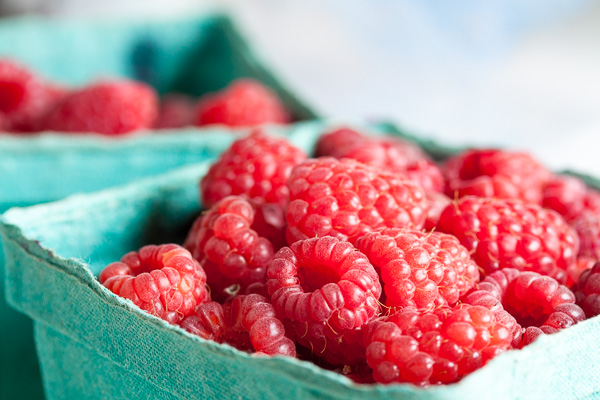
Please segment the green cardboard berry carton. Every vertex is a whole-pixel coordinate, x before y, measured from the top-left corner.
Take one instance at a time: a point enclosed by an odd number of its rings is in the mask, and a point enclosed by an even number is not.
[[[34,320],[35,336],[47,398],[52,399],[150,399],[201,399],[364,399],[591,399],[600,398],[600,340],[600,318],[593,318],[553,335],[543,336],[525,349],[502,354],[457,384],[422,389],[411,385],[358,385],[345,377],[303,361],[285,357],[255,357],[223,345],[201,339],[146,313],[103,287],[95,278],[104,267],[127,252],[148,244],[181,241],[195,216],[201,211],[198,194],[198,180],[207,171],[209,163],[185,167],[161,176],[92,194],[78,195],[53,203],[8,211],[2,218],[0,226],[7,264],[8,298],[11,304]],[[300,141],[306,145],[317,136],[303,134]],[[598,181],[587,181],[597,187]]]
[[[263,82],[276,92],[297,120],[312,119],[316,115],[276,78],[249,46],[227,17],[216,15],[169,21],[110,21],[54,20],[30,17],[3,20],[0,24],[0,56],[17,60],[45,78],[70,86],[81,85],[97,79],[109,77],[126,77],[144,81],[155,87],[159,93],[178,92],[197,96],[220,89],[236,78],[251,77]],[[14,206],[23,206],[56,200],[77,192],[89,192],[125,183],[134,179],[164,172],[176,167],[213,158],[228,146],[233,137],[220,128],[208,128],[135,133],[121,138],[109,138],[98,135],[66,135],[57,133],[23,136],[0,134],[0,212]],[[4,328],[0,332],[0,398],[41,398],[42,391],[31,333],[31,322],[9,308],[4,299],[4,273],[2,250],[0,246],[0,320]]]

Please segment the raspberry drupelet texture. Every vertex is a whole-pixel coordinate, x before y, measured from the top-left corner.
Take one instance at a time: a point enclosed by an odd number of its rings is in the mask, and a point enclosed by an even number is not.
[[[220,92],[206,96],[200,100],[195,118],[195,125],[222,124],[234,127],[247,127],[270,123],[284,124],[290,122],[291,118],[284,105],[274,92],[259,82],[249,79],[239,79]]]
[[[421,386],[452,383],[484,365],[492,358],[510,348],[511,339],[509,330],[500,322],[496,320],[494,313],[484,307],[462,304],[454,308],[443,307],[432,311],[420,312],[410,307],[402,309],[388,319],[388,322],[380,323],[371,333],[366,352],[367,361],[372,368],[375,380],[381,383],[406,382]]]
[[[521,271],[511,268],[507,268],[492,273],[479,283],[478,288],[463,298],[463,303],[481,305],[493,310],[500,302],[503,308],[516,318],[517,322],[524,328],[522,343],[515,347],[520,347],[528,344],[543,333],[553,333],[577,323],[585,319],[585,313],[575,304],[575,295],[565,286],[561,285],[553,278],[530,271]]]
[[[154,126],[158,112],[158,101],[157,96],[153,88],[141,82],[121,80],[100,82],[72,92],[67,95],[48,112],[42,124],[44,129],[49,130],[68,132],[94,132],[109,135],[118,135],[141,129],[149,129]]]
[[[173,324],[180,322],[184,318],[193,314],[197,306],[211,300],[205,284],[206,278],[204,270],[186,249],[174,244],[166,244],[161,246],[150,245],[142,247],[138,252],[130,252],[123,256],[120,262],[111,263],[99,274],[99,282],[114,293],[131,301],[143,310]]]
[[[193,314],[181,321],[180,326],[187,331],[203,338],[204,339],[218,342],[222,342],[223,337],[225,330],[225,324],[223,308],[218,302],[208,302],[198,306]]]
[[[592,269],[583,272],[574,288],[577,304],[582,307],[587,317],[589,318],[600,315],[600,262],[597,262]]]
[[[64,95],[64,90],[48,85],[25,68],[12,61],[5,59],[0,59],[0,116],[3,122],[1,130],[17,132],[31,132],[38,129],[39,120],[51,106]]]
[[[317,143],[317,154],[324,156],[331,156],[337,158],[351,158],[370,166],[384,170],[398,175],[421,186],[428,191],[436,191],[440,192],[444,190],[444,179],[441,171],[417,145],[399,138],[384,136],[374,136],[364,135],[347,128],[342,128],[323,135]]]
[[[313,237],[334,236],[342,240],[354,241],[360,236],[379,227],[403,227],[421,229],[425,221],[428,205],[423,189],[394,175],[367,166],[351,159],[336,159],[328,157],[307,160],[293,169],[288,184],[290,195],[290,203],[287,209],[286,218],[288,224],[286,234],[287,242],[291,243]]]
[[[236,141],[222,154],[217,162],[212,165],[208,172],[202,179],[200,183],[203,203],[206,207],[210,207],[223,198],[230,195],[244,195],[259,202],[278,204],[283,208],[287,205],[289,194],[288,188],[286,184],[293,167],[306,159],[305,153],[293,146],[284,138],[271,137],[260,131],[254,131],[251,135]]]
[[[282,322],[278,317],[272,304],[263,296],[255,294],[235,296],[228,309],[231,330],[241,335],[248,335],[252,348],[258,353],[270,355],[284,355],[295,357],[296,351],[294,342],[286,336],[286,331]],[[238,344],[234,342],[233,345]]]
[[[264,281],[266,276],[266,268],[273,255],[273,249],[271,243],[266,239],[258,235],[251,227],[254,220],[255,211],[252,205],[244,198],[237,196],[228,196],[217,203],[195,221],[187,237],[184,245],[200,263],[206,272],[208,285],[211,290],[212,297],[217,301],[224,301],[231,293],[231,288],[234,284],[239,290],[243,290],[252,283]]]
[[[580,246],[578,255],[581,257],[588,257],[597,261],[600,260],[600,214],[593,215],[591,214],[587,214],[573,221],[572,225],[579,237],[580,241]]]
[[[446,207],[441,216],[438,225],[439,231],[454,235],[472,253],[472,257],[481,268],[484,275],[501,268],[515,268],[521,270],[529,270],[553,277],[561,283],[566,282],[566,269],[575,263],[579,247],[579,240],[574,230],[554,211],[544,209],[539,206],[514,200],[467,196]]]
[[[424,226],[424,230],[430,231],[435,229],[439,221],[440,216],[443,211],[448,205],[452,203],[451,199],[445,195],[437,192],[429,191],[426,195],[429,205],[427,216]]]
[[[481,197],[491,197],[509,199],[519,199],[529,203],[540,204],[542,197],[542,191],[545,184],[551,177],[551,173],[531,156],[524,153],[506,151],[494,149],[486,150],[468,150],[447,160],[443,168],[447,183],[446,192],[452,198],[474,195]]]
[[[338,341],[349,331],[359,328],[374,318],[379,312],[378,300],[381,294],[381,288],[378,275],[365,255],[354,248],[350,243],[341,241],[333,237],[328,236],[299,241],[288,247],[282,248],[273,258],[268,267],[268,288],[272,303],[279,316],[291,323],[298,343],[310,349],[318,356],[326,356],[329,342]]]
[[[471,259],[469,253],[454,236],[437,232],[424,232],[411,229],[386,228],[365,235],[357,240],[356,246],[370,261],[380,274],[385,295],[385,304],[390,307],[401,307],[412,306],[422,310],[430,310],[441,305],[454,306],[462,295],[472,288],[479,280],[478,266]]]
[[[545,186],[543,192],[543,199],[542,203],[543,207],[551,209],[559,213],[564,219],[570,223],[583,217],[594,216],[600,216],[600,193],[587,187],[581,179],[566,175],[555,175]]]

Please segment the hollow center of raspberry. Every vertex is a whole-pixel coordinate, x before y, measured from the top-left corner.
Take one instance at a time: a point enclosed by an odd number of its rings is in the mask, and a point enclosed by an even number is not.
[[[318,265],[306,265],[301,267],[298,272],[298,277],[302,288],[307,292],[311,292],[320,288],[329,283],[338,283],[341,277],[337,271],[329,266],[316,264]]]
[[[14,82],[0,82],[0,93],[2,93],[2,96],[0,96],[0,111],[7,113],[15,110],[19,107],[23,100],[25,96],[25,92],[24,88],[21,84]]]

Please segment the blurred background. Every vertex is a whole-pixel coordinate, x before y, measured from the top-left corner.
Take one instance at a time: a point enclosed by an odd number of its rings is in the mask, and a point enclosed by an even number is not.
[[[409,131],[450,144],[497,145],[530,151],[554,169],[573,169],[600,175],[600,162],[597,154],[600,147],[600,0],[501,0],[448,2],[443,0],[302,0],[226,0],[220,1],[156,0],[0,0],[0,12],[3,16],[30,13],[69,17],[168,18],[219,8],[231,12],[256,49],[299,95],[325,115],[374,119],[391,118]]]

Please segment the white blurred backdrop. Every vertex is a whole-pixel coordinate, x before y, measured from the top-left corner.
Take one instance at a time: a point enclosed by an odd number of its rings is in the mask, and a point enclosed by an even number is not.
[[[600,49],[600,0],[466,0],[458,2],[443,0],[230,0],[215,1],[158,0],[2,0],[0,8],[3,12],[30,12],[72,16],[167,17],[218,8],[230,10],[257,49],[295,90],[326,115],[392,119],[411,131],[451,144],[498,145],[530,151],[554,169],[570,168],[600,175]]]

